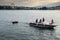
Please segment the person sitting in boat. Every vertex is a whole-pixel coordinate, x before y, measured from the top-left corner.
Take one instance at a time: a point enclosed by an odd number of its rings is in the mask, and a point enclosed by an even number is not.
[[[44,16],[41,23],[45,24],[49,24],[47,21],[46,22]]]
[[[54,22],[52,18],[50,25],[51,24],[55,23]]]
[[[38,23],[38,19],[36,19],[36,23]]]
[[[39,23],[41,23],[42,22],[40,18]]]
[[[45,21],[44,17],[42,21],[44,22]]]

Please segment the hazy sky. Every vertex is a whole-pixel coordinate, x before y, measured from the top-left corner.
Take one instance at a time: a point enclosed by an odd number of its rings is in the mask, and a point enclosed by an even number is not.
[[[14,3],[15,5],[22,6],[35,6],[42,5],[49,4],[57,2],[60,2],[60,0],[0,0],[0,5],[4,4],[5,5],[11,5],[11,3]]]

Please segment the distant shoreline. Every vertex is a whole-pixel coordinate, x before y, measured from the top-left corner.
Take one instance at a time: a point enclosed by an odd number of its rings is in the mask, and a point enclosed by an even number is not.
[[[60,6],[52,7],[48,8],[48,7],[36,8],[38,7],[25,7],[21,6],[23,7],[13,6],[1,6],[0,4],[0,10],[60,10]]]

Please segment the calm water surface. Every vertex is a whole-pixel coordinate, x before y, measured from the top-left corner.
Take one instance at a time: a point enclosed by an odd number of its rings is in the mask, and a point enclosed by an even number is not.
[[[60,40],[60,11],[58,10],[45,10],[47,11],[43,10],[45,11],[39,10],[0,10],[0,40]],[[54,18],[55,24],[59,25],[55,27],[54,30],[44,29],[37,28],[33,27],[31,27],[27,24],[30,22],[34,22],[36,18],[41,19],[44,17],[46,21],[50,22],[52,18],[53,20]],[[19,24],[14,24],[10,23],[13,21],[19,21]]]

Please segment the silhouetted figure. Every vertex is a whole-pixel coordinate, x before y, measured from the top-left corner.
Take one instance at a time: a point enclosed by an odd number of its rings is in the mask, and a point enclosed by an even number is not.
[[[42,22],[40,18],[39,23],[41,23]]]
[[[52,18],[51,22],[53,25],[54,22]]]
[[[36,23],[38,23],[38,19],[36,19]]]
[[[44,17],[42,21],[44,22],[45,21]]]
[[[50,25],[51,24],[55,23],[54,22],[52,18]]]

